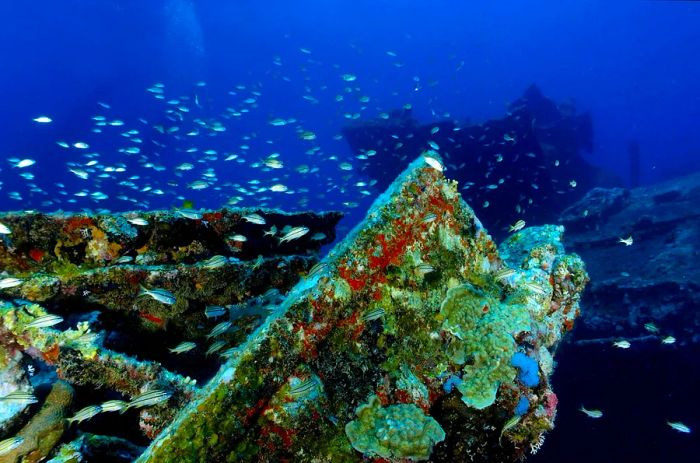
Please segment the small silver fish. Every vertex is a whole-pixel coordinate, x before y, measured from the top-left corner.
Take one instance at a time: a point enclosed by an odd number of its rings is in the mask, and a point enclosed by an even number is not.
[[[520,219],[522,220],[519,220],[514,224],[510,226],[508,231],[511,232],[516,232],[524,228],[526,224],[524,220]]]
[[[37,403],[38,399],[31,393],[17,390],[0,398],[0,402],[11,404],[27,405]]]
[[[379,308],[375,308],[367,311],[361,317],[364,322],[366,322],[378,319],[384,317],[386,313],[384,309],[380,307]]]
[[[670,335],[665,337],[661,340],[662,344],[666,344],[668,345],[673,344],[676,342],[676,338]]]
[[[603,412],[601,410],[595,409],[590,409],[592,410],[587,409],[583,406],[582,406],[578,409],[589,417],[596,419],[600,418],[603,416]]]
[[[150,290],[141,285],[140,288],[141,288],[138,297],[146,295],[152,298],[157,301],[167,305],[173,305],[176,301],[175,296],[170,292],[164,289],[154,289]]]
[[[508,279],[516,273],[514,269],[510,268],[503,268],[499,270],[494,274],[494,275],[496,279],[500,281]]]
[[[265,219],[260,215],[256,213],[252,213],[246,215],[241,218],[247,222],[259,225],[265,225],[266,223]]]
[[[11,288],[16,287],[23,284],[24,280],[17,278],[9,277],[1,279],[0,282],[0,289],[7,289]]]
[[[308,278],[310,279],[320,275],[324,273],[328,270],[328,264],[324,262],[319,262],[313,266],[309,271],[307,277]]]
[[[177,346],[174,348],[168,350],[172,353],[174,353],[179,354],[188,352],[192,350],[196,347],[196,343],[187,341],[181,343]]]
[[[435,268],[431,265],[427,263],[421,263],[414,268],[414,270],[417,275],[424,276],[435,271]]]
[[[506,422],[503,427],[499,436],[499,444],[504,433],[518,425],[521,419],[521,415],[515,415]]]
[[[688,426],[681,422],[674,422],[666,421],[667,425],[671,427],[673,429],[679,432],[684,433],[689,433],[692,431],[691,430]]]
[[[437,219],[437,215],[434,213],[429,213],[420,221],[425,224],[430,223],[436,220]]]
[[[222,334],[228,330],[232,325],[232,321],[224,321],[215,326],[212,330],[206,337],[209,338],[215,337]]]
[[[659,328],[653,323],[651,322],[644,324],[644,328],[649,332],[652,333],[657,333],[659,332]]]
[[[427,164],[434,169],[440,172],[443,172],[444,168],[440,161],[439,161],[435,158],[430,156],[424,155],[423,158],[426,163]],[[429,143],[433,143],[435,142],[431,142]]]
[[[121,400],[108,400],[110,401],[103,402],[100,406],[102,412],[112,412],[117,411],[121,413],[125,412],[128,408],[129,405],[128,402]]]
[[[305,235],[309,232],[309,228],[303,226],[299,226],[293,228],[283,236],[279,240],[278,244],[283,244],[281,243],[287,242],[298,239]]]
[[[0,223],[0,234],[4,235],[8,235],[12,233],[11,229],[2,223]]]
[[[216,318],[222,316],[226,313],[227,309],[225,307],[216,305],[208,305],[205,309],[205,316],[208,318]]]
[[[115,264],[127,264],[133,262],[134,258],[131,256],[122,256],[112,261],[114,265]]]
[[[304,396],[308,394],[317,388],[317,384],[316,380],[312,377],[304,381],[300,381],[292,387],[291,385],[289,392],[291,396],[295,397],[299,397]]]
[[[219,356],[225,358],[230,358],[238,354],[239,350],[238,347],[233,347],[219,353]]]
[[[632,236],[628,236],[630,237],[623,239],[624,238],[620,238],[618,241],[618,243],[625,244],[626,246],[630,246],[632,245],[634,241]]]
[[[202,219],[202,215],[198,212],[191,209],[176,209],[175,212],[176,214],[188,219],[193,220],[197,220]]]
[[[208,356],[221,350],[226,344],[226,342],[221,340],[218,340],[211,344],[211,345],[207,350],[204,356]]]
[[[22,445],[24,438],[20,436],[16,436],[0,441],[0,456],[5,455]]]
[[[613,346],[623,349],[627,349],[631,347],[631,343],[629,341],[625,340],[623,340],[619,341],[613,342]]]
[[[98,405],[92,405],[84,408],[79,411],[72,417],[68,419],[69,425],[77,421],[78,423],[92,418],[98,414],[102,411],[101,407]]]
[[[135,218],[131,218],[127,219],[128,222],[134,225],[141,226],[146,226],[150,223],[147,220],[141,217],[133,217]]]
[[[545,296],[548,294],[547,290],[541,285],[537,283],[530,282],[526,282],[522,284],[524,287],[537,294]]]
[[[62,322],[63,318],[59,316],[51,314],[46,314],[35,319],[31,322],[26,325],[27,328],[44,328],[53,326],[58,324]]]
[[[216,255],[201,263],[204,269],[213,269],[220,268],[224,266],[228,263],[228,258],[224,256],[220,255]]]
[[[155,389],[141,394],[129,402],[129,408],[138,408],[157,405],[168,400],[172,396],[171,392]]]

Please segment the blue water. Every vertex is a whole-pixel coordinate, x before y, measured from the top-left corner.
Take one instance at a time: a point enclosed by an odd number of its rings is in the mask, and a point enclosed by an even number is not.
[[[197,207],[220,208],[239,195],[238,206],[267,205],[291,210],[340,209],[357,221],[380,190],[355,184],[370,181],[345,141],[337,136],[355,114],[361,122],[409,104],[416,119],[425,124],[449,120],[480,122],[505,115],[506,106],[534,82],[553,101],[574,100],[577,109],[590,112],[594,126],[594,151],[581,153],[589,162],[630,183],[628,144],[635,140],[641,149],[641,184],[663,181],[700,168],[700,3],[668,1],[513,1],[489,2],[357,0],[259,1],[186,0],[62,1],[0,2],[0,194],[2,210],[33,209],[50,210],[171,208],[191,199]],[[589,456],[604,462],[615,444],[608,435],[588,436],[592,424],[571,411],[563,414],[539,461],[562,461],[569,449],[553,441],[582,442],[599,449]],[[186,136],[198,119],[222,122],[227,131]],[[97,115],[125,123],[93,134]],[[197,191],[186,186],[202,178],[207,169],[215,169],[207,188]],[[253,165],[278,152],[282,170]],[[265,186],[284,184],[288,192],[255,192],[253,179]],[[189,108],[179,123],[167,118],[168,112],[181,103]],[[11,158],[36,160],[36,165],[22,169],[12,167]],[[89,143],[88,150],[59,147],[57,141]],[[136,128],[143,143],[131,143],[121,132]],[[162,83],[166,100],[158,100],[147,89]],[[182,126],[178,134],[163,135],[153,127]],[[31,120],[41,114],[53,118],[52,124],[38,124]],[[269,124],[274,118],[295,119],[281,128]],[[217,150],[217,160],[202,162],[205,150]],[[87,180],[78,178],[69,168],[89,169]],[[131,156],[117,150],[138,145],[140,153]],[[304,164],[319,171],[301,174],[294,168]],[[299,139],[300,130],[314,132],[315,140]],[[679,450],[674,461],[698,459]],[[124,172],[104,172],[103,168],[123,164]],[[182,163],[194,164],[191,171],[175,170]],[[343,161],[354,166],[349,172],[338,168]],[[148,162],[165,167],[162,172],[146,166]],[[133,175],[133,187],[119,185]],[[625,458],[616,453],[616,461],[644,461]],[[104,193],[106,199],[96,200],[94,192]],[[97,166],[85,166],[93,158]]]

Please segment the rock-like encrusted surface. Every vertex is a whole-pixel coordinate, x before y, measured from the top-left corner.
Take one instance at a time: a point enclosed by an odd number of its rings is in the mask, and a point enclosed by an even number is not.
[[[580,258],[564,254],[561,227],[550,226],[522,230],[497,248],[469,207],[461,200],[456,184],[445,179],[432,159],[429,166],[423,156],[413,163],[374,204],[365,220],[289,293],[283,303],[236,351],[220,371],[141,456],[139,462],[284,461],[361,461],[365,459],[514,462],[541,444],[542,436],[553,427],[558,399],[549,385],[555,347],[578,315],[578,300],[588,278]]]
[[[700,173],[657,185],[630,190],[610,189],[595,189],[563,213],[562,222],[567,230],[566,245],[581,255],[586,262],[592,281],[584,300],[587,309],[583,324],[577,332],[577,338],[605,338],[623,335],[627,337],[655,335],[644,329],[644,323],[653,322],[660,326],[669,325],[676,327],[673,334],[680,341],[700,342],[697,335],[700,324],[700,316],[697,308],[700,303],[700,269],[698,265],[700,236]],[[619,241],[630,237],[633,242],[629,247]]]

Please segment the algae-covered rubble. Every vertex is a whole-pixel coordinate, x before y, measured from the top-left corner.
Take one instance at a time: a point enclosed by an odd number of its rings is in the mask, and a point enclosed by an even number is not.
[[[420,156],[375,203],[364,220],[330,254],[290,291],[283,303],[247,339],[140,457],[139,462],[294,461],[430,460],[435,461],[515,461],[541,446],[545,434],[554,427],[557,399],[548,382],[554,366],[553,353],[563,334],[572,328],[579,311],[579,297],[589,278],[579,257],[565,254],[561,242],[563,227],[548,226],[518,231],[498,248],[469,207],[460,198],[456,183],[444,179],[438,160]]]
[[[2,214],[0,220],[11,232],[0,236],[0,379],[0,441],[14,438],[3,457],[25,462],[37,458],[61,458],[54,447],[70,438],[93,449],[95,442],[133,442],[132,451],[156,436],[196,394],[220,365],[234,350],[275,309],[281,298],[317,261],[319,248],[335,238],[335,226],[341,215],[335,212],[290,214],[266,209],[225,209],[217,211],[138,212],[94,215],[23,213]],[[45,409],[33,404],[42,402],[45,388],[61,385],[75,388],[75,402],[65,405],[57,422],[62,428],[72,416],[66,435],[56,432],[55,439],[22,438],[22,431],[41,421]],[[86,440],[86,431],[105,431],[105,422],[114,421],[113,436],[98,436]]]

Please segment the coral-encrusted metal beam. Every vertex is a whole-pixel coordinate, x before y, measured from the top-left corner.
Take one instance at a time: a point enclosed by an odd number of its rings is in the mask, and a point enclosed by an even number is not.
[[[137,461],[143,462],[268,461],[361,461],[363,457],[447,461],[515,461],[540,444],[542,435],[553,427],[557,399],[549,384],[555,347],[578,314],[578,299],[588,279],[582,261],[576,256],[563,254],[561,227],[526,228],[511,237],[499,250],[459,194],[456,183],[445,180],[439,160],[423,156],[414,162],[375,203],[365,220],[289,293],[279,309],[260,326]]]

